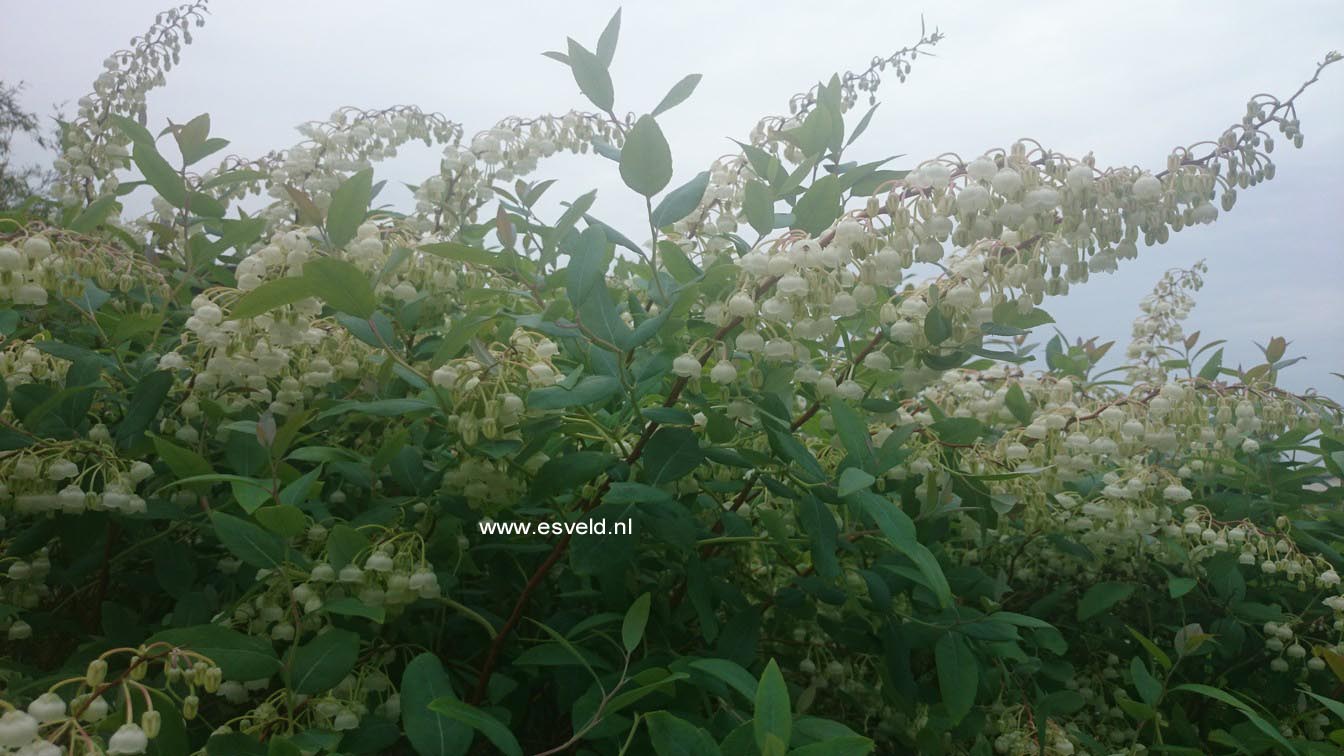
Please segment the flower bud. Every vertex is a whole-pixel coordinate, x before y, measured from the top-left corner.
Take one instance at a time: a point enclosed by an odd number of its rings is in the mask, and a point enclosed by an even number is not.
[[[147,738],[152,738],[156,737],[160,730],[162,721],[160,713],[156,710],[150,709],[143,712],[140,719],[140,725]]]
[[[691,378],[699,375],[702,367],[700,361],[693,355],[688,352],[676,357],[673,362],[673,372],[680,377],[685,378]]]
[[[106,679],[108,668],[107,662],[103,659],[99,658],[91,661],[87,667],[85,681],[90,688],[96,688],[102,684]]]

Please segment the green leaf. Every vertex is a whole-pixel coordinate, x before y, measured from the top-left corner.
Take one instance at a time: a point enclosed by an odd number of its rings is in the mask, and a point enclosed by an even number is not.
[[[1130,669],[1135,687],[1143,701],[1151,706],[1156,706],[1162,694],[1162,683],[1155,678],[1149,671],[1142,658],[1136,656],[1131,659]]]
[[[93,202],[68,224],[70,230],[80,233],[90,233],[97,229],[108,216],[122,207],[113,196],[104,196]]]
[[[242,519],[216,511],[209,515],[220,542],[232,553],[243,562],[258,568],[275,569],[281,566],[285,560],[285,544],[282,538]]]
[[[210,124],[210,117],[207,112],[194,118],[187,123],[174,130],[173,134],[186,165],[192,165],[228,145],[229,141],[219,138],[209,138]]]
[[[146,181],[154,188],[156,192],[174,207],[181,208],[187,204],[187,192],[181,176],[157,150],[152,141],[135,141],[132,152],[132,159],[145,177]]]
[[[759,681],[754,699],[753,734],[758,749],[765,755],[781,746],[787,747],[791,739],[792,713],[788,687],[776,662],[773,657],[768,663]],[[771,747],[772,742],[779,742],[778,746]]]
[[[798,201],[794,208],[794,227],[802,229],[814,237],[819,235],[833,224],[842,212],[842,190],[838,177],[828,175],[815,181]]]
[[[235,499],[244,511],[251,514],[272,499],[272,493],[269,487],[272,482],[251,479],[230,480],[231,491]]]
[[[926,338],[931,345],[937,345],[947,340],[952,335],[952,325],[939,307],[932,307],[926,314],[923,325],[923,331]]]
[[[978,662],[965,637],[959,633],[947,632],[939,638],[935,645],[935,659],[940,692],[949,717],[954,724],[959,723],[969,712],[974,704],[979,682],[979,669]]]
[[[381,624],[385,622],[386,612],[382,606],[370,606],[356,598],[347,596],[323,603],[322,610],[330,614],[366,618]]]
[[[397,343],[395,328],[390,318],[383,311],[377,311],[369,318],[362,318],[338,311],[335,316],[336,320],[362,342],[378,349],[382,349]]]
[[[355,557],[370,546],[370,540],[354,528],[344,523],[338,523],[330,529],[326,543],[329,562],[337,570],[353,562]]]
[[[634,191],[646,197],[652,197],[664,189],[672,178],[673,170],[670,148],[656,120],[650,114],[639,118],[629,132],[622,148],[620,164],[620,174],[625,184]]]
[[[288,738],[274,736],[269,739],[267,749],[267,756],[303,756],[303,751],[297,746],[289,741]]]
[[[711,174],[706,171],[698,174],[688,182],[668,193],[655,208],[652,215],[653,225],[658,228],[666,227],[687,217],[698,207],[707,189]]]
[[[750,702],[755,699],[758,683],[745,668],[735,662],[726,659],[716,658],[702,658],[690,662],[690,666],[708,674],[718,679],[734,689]]]
[[[213,474],[213,468],[202,456],[195,452],[176,445],[158,436],[153,436],[153,441],[157,454],[169,467],[172,472],[180,478]]]
[[[188,193],[185,207],[190,213],[211,218],[223,218],[227,211],[225,205],[210,195],[199,192],[193,191]]]
[[[622,625],[622,642],[627,652],[633,652],[642,639],[649,616],[651,600],[651,595],[646,592],[636,599],[625,615]]]
[[[222,670],[226,679],[235,680],[255,680],[267,678],[280,669],[281,664],[275,653],[269,640],[245,634],[219,625],[207,624],[166,630],[149,637],[147,644],[162,642],[196,651],[209,658]]]
[[[355,238],[358,228],[366,217],[372,191],[372,168],[362,170],[345,179],[332,194],[331,203],[328,208],[326,230],[328,238],[333,246],[339,250]]]
[[[408,739],[419,756],[459,756],[466,753],[472,740],[472,732],[456,721],[432,711],[429,706],[435,699],[455,697],[449,677],[436,655],[427,652],[418,655],[407,664],[400,686],[402,724]]]
[[[599,38],[595,53],[604,66],[609,66],[613,59],[619,35],[622,9],[618,8],[609,21]]]
[[[543,498],[572,492],[595,478],[615,462],[616,458],[608,453],[588,450],[572,452],[548,461],[541,468],[533,480],[532,494]]]
[[[1222,362],[1224,351],[1221,347],[1214,353],[1199,372],[1198,377],[1206,381],[1212,381],[1216,380],[1222,369]]]
[[[146,142],[152,145],[155,141],[153,135],[143,126],[133,119],[119,114],[112,114],[109,119],[134,143]]]
[[[366,275],[350,262],[334,258],[325,257],[308,261],[303,267],[303,279],[307,281],[314,295],[322,299],[334,309],[362,318],[372,317],[377,305],[373,289]]]
[[[582,378],[570,390],[558,385],[535,389],[528,393],[526,401],[528,407],[540,410],[561,409],[573,406],[592,406],[601,403],[620,392],[620,382],[616,377],[589,375]]]
[[[1019,329],[1026,330],[1042,325],[1055,322],[1053,318],[1045,311],[1034,307],[1024,315],[1020,310],[1016,299],[998,304],[994,307],[992,317],[993,322]]]
[[[252,512],[253,516],[266,530],[286,538],[296,537],[307,530],[306,517],[303,512],[295,506],[287,504],[279,504],[261,507]]]
[[[522,756],[522,749],[509,729],[493,717],[480,710],[453,697],[441,697],[433,701],[429,706],[431,710],[442,714],[459,723],[479,732],[506,756]]]
[[[1302,692],[1314,698],[1342,720],[1344,720],[1344,703],[1325,697],[1304,689]]]
[[[567,60],[574,78],[582,93],[602,111],[610,111],[614,104],[614,92],[608,68],[599,57],[577,43],[571,38],[568,42],[568,51]]]
[[[1187,577],[1181,577],[1171,576],[1168,581],[1168,591],[1171,598],[1176,599],[1187,594],[1196,587],[1198,583],[1196,579]]]
[[[431,362],[434,368],[457,356],[471,341],[474,337],[494,319],[493,310],[485,310],[454,318],[452,326],[437,347]]]
[[[253,170],[240,169],[220,173],[200,185],[203,190],[211,190],[221,187],[239,183],[256,182],[268,179],[268,174]]]
[[[645,480],[652,485],[659,485],[677,480],[692,472],[703,460],[703,456],[696,433],[690,429],[673,427],[661,427],[651,436],[643,454],[643,467]]]
[[[1234,696],[1219,689],[1205,685],[1192,683],[1175,686],[1170,690],[1174,692],[1192,692],[1227,704],[1237,709],[1258,729],[1277,742],[1289,753],[1295,754],[1299,753],[1295,746],[1285,739],[1279,730],[1254,711],[1249,705]]]
[[[706,731],[665,711],[655,711],[645,715],[651,743],[657,756],[718,756],[721,752],[718,745]]]
[[[417,246],[417,250],[442,258],[485,267],[498,267],[500,263],[499,256],[482,249],[454,242],[439,242]]]
[[[839,437],[846,451],[853,460],[865,468],[871,468],[874,461],[867,424],[854,408],[839,398],[831,399],[829,407]]]
[[[958,445],[969,445],[985,433],[984,425],[973,418],[949,417],[934,422],[929,427],[942,443]]]
[[[880,104],[879,102],[871,106],[855,127],[845,144],[846,147],[854,143],[868,127],[874,114]]]
[[[775,199],[769,188],[759,180],[752,180],[747,183],[744,191],[743,208],[748,222],[759,235],[763,236],[771,232],[774,228],[775,215],[774,211]]]
[[[382,417],[395,417],[412,413],[436,409],[437,405],[423,400],[410,398],[364,401],[350,401],[342,402],[318,414],[315,419],[324,419],[330,417],[353,412],[363,415]]]
[[[1109,582],[1102,582],[1090,587],[1079,601],[1077,609],[1077,617],[1079,621],[1085,621],[1102,613],[1117,603],[1129,597],[1135,589],[1135,585],[1131,583]]]
[[[689,74],[675,84],[652,111],[652,116],[657,116],[683,102],[690,97],[702,78],[702,74]]]
[[[862,491],[846,496],[846,501],[858,507],[869,516],[897,550],[911,560],[943,607],[950,607],[952,603],[952,593],[946,578],[935,556],[922,544],[918,542],[914,523],[896,504],[880,495],[867,491]]]
[[[854,181],[849,188],[854,197],[865,197],[874,195],[884,184],[904,178],[909,174],[909,170],[897,170],[886,169],[882,170],[875,170]]]
[[[265,282],[256,288],[246,293],[236,301],[229,314],[230,319],[245,319],[255,317],[275,308],[295,303],[315,295],[311,281],[303,277],[284,277]]]
[[[1128,627],[1129,632],[1153,657],[1155,661],[1165,669],[1169,671],[1172,667],[1172,663],[1168,655],[1149,639],[1141,633],[1132,627]]]
[[[1019,384],[1013,383],[1008,388],[1005,398],[1005,405],[1020,424],[1025,425],[1031,423],[1033,412]]]
[[[576,243],[569,249],[570,259],[566,269],[566,284],[568,297],[576,310],[580,309],[584,304],[597,297],[608,297],[605,282],[606,273],[611,260],[611,248],[602,230],[594,226],[590,226],[579,235]]]
[[[611,485],[603,498],[603,502],[609,504],[637,504],[657,502],[670,503],[675,499],[666,491],[646,484],[631,482],[616,482]]]
[[[859,468],[849,467],[844,470],[839,478],[838,493],[842,498],[856,492],[868,489],[877,481],[873,476]]]
[[[813,565],[818,576],[825,580],[833,580],[839,577],[841,573],[839,562],[835,554],[838,547],[838,530],[833,512],[815,496],[807,495],[799,502],[798,519],[809,538]]]
[[[124,416],[116,429],[117,440],[123,445],[129,445],[138,441],[157,415],[173,384],[173,376],[171,372],[162,370],[153,372],[141,379],[132,391]]]
[[[348,630],[333,628],[317,636],[311,641],[295,649],[288,660],[289,687],[295,693],[312,695],[329,690],[337,685],[353,668],[358,658],[360,639],[358,634]]]
[[[848,735],[832,738],[789,751],[789,756],[863,756],[873,752],[875,745],[874,741],[866,737],[855,735]]]
[[[207,756],[269,756],[266,748],[254,737],[236,732],[213,734],[207,742],[206,747]]]

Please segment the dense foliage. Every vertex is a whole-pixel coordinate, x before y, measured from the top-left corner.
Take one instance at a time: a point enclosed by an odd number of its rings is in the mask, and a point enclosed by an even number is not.
[[[1238,193],[1272,178],[1274,140],[1301,144],[1296,99],[1257,95],[1234,126],[1147,169],[1097,166],[1024,140],[967,160],[951,153],[903,168],[845,158],[874,113],[852,117],[891,72],[902,80],[939,34],[794,97],[789,116],[764,118],[734,154],[679,182],[657,116],[691,96],[699,77],[685,77],[648,114],[618,116],[610,76],[620,16],[591,50],[573,41],[556,53],[595,110],[508,120],[468,138],[460,125],[414,108],[343,110],[302,128],[303,142],[256,159],[206,160],[227,146],[202,115],[180,123],[146,115],[144,103],[204,17],[204,0],[160,15],[148,33],[114,56],[63,132],[53,213],[16,209],[0,218],[0,658],[0,754],[355,754],[378,753],[936,754],[1337,753],[1344,742],[1344,555],[1339,479],[1344,443],[1338,404],[1276,388],[1287,341],[1268,340],[1261,366],[1231,369],[1217,344],[1181,330],[1203,268],[1171,272],[1144,301],[1124,368],[1096,370],[1110,346],[1050,336],[1043,302],[1232,207]],[[594,192],[549,205],[563,187],[530,177],[554,152],[584,152],[646,201],[647,222],[617,231]],[[402,211],[380,204],[371,166],[415,139],[444,151]],[[123,219],[120,197],[153,195],[150,215]],[[556,527],[554,536],[496,529]]]

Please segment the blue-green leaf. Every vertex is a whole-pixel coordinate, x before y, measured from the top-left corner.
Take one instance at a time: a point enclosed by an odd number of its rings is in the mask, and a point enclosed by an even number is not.
[[[670,148],[656,120],[650,114],[640,117],[628,133],[621,152],[620,174],[625,184],[633,190],[646,197],[652,197],[664,189],[672,178],[673,170]]]

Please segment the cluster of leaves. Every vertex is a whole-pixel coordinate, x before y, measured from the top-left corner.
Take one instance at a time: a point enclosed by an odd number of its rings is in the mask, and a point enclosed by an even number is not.
[[[1319,692],[1344,682],[1334,617],[1316,583],[1286,584],[1224,552],[1210,558],[1180,532],[1137,532],[1122,549],[1046,531],[997,486],[1029,482],[1044,469],[987,469],[995,447],[1031,422],[1037,401],[1012,382],[1003,423],[987,424],[927,398],[928,373],[1010,376],[1034,356],[1027,332],[1052,321],[1042,310],[1007,301],[966,341],[931,286],[921,348],[890,346],[877,311],[852,316],[840,341],[815,340],[810,349],[857,364],[887,348],[923,380],[903,383],[898,369],[853,401],[793,386],[794,364],[768,366],[741,383],[674,376],[674,359],[694,349],[702,365],[741,331],[742,319],[710,319],[704,306],[739,290],[739,258],[756,246],[723,231],[726,254],[693,259],[669,230],[703,207],[709,172],[674,187],[671,150],[656,117],[689,98],[699,78],[684,78],[647,115],[618,119],[611,78],[619,15],[591,51],[573,40],[559,59],[594,106],[619,126],[623,143],[594,145],[647,205],[647,248],[594,217],[595,193],[577,196],[554,222],[543,222],[540,202],[552,182],[497,184],[498,213],[425,245],[398,231],[399,213],[372,206],[380,188],[369,169],[350,173],[323,204],[291,185],[282,201],[317,253],[290,274],[238,292],[238,262],[283,230],[261,216],[228,217],[228,186],[258,178],[243,167],[202,180],[187,169],[226,146],[203,115],[155,135],[132,118],[109,116],[133,146],[128,157],[143,178],[122,184],[121,195],[147,187],[170,209],[136,227],[113,223],[120,205],[111,195],[42,218],[22,209],[0,219],[0,243],[50,238],[60,254],[93,261],[44,306],[0,310],[0,347],[31,346],[57,367],[48,375],[0,387],[0,462],[51,450],[109,455],[85,481],[92,491],[138,459],[152,461],[142,513],[95,508],[28,515],[7,498],[0,561],[51,559],[50,590],[33,602],[0,603],[0,621],[21,616],[32,637],[12,634],[0,664],[4,700],[19,707],[113,648],[166,643],[212,660],[239,696],[208,696],[186,717],[182,698],[154,695],[165,723],[148,748],[162,754],[570,753],[761,754],[1142,752],[1338,753],[1344,730],[1309,739],[1319,716],[1344,717],[1344,704]],[[1303,401],[1318,411],[1314,429],[1285,432],[1252,453],[1226,452],[1201,473],[1199,505],[1211,524],[1246,522],[1341,570],[1344,516],[1336,510],[1344,442],[1336,407]],[[162,361],[190,344],[204,296],[222,293],[231,320],[281,323],[306,301],[320,301],[319,324],[362,360],[359,374],[335,377],[287,414],[192,391],[193,372]],[[755,177],[746,186],[741,216],[759,236],[828,237],[847,210],[907,174],[844,156],[873,113],[846,133],[846,80],[818,86],[803,117],[780,137],[802,160],[743,145]],[[314,603],[305,597],[320,568],[373,570],[382,553],[429,571],[440,588],[397,603],[355,592]],[[524,399],[512,433],[465,434],[456,397],[434,370],[462,362]],[[1120,396],[1090,375],[1106,348],[1055,338],[1044,348],[1045,386],[1069,386],[1069,402]],[[1211,362],[1187,380],[1200,391],[1271,394],[1285,344],[1273,341],[1265,365],[1242,373]],[[399,300],[379,287],[399,267],[445,265],[478,284]],[[1295,676],[1265,669],[1275,634],[1264,625],[1293,624],[1326,668]],[[514,374],[522,332],[552,341],[563,376],[551,385]],[[380,270],[366,271],[342,254],[371,224],[394,251]],[[484,510],[462,483],[484,464],[510,486],[508,500]],[[486,531],[501,522],[565,524],[555,536],[508,536]],[[259,599],[275,600],[289,633],[251,627]],[[1074,498],[1094,497],[1106,483],[1102,471],[1066,483]],[[578,534],[580,522],[634,523],[630,535]],[[208,432],[174,436],[189,403]],[[313,713],[332,701],[360,716],[355,724]],[[1059,567],[1041,581],[1025,577],[1025,562]],[[172,134],[180,160],[161,153],[161,137]],[[1170,369],[1190,369],[1192,339]],[[928,414],[921,422],[892,422],[904,410]]]

